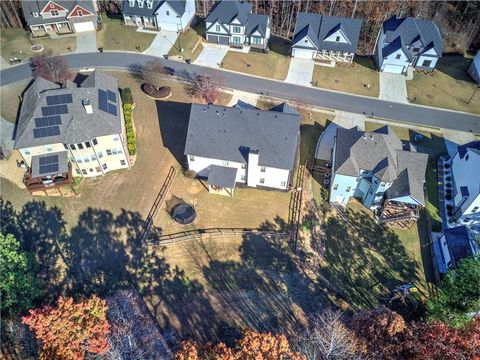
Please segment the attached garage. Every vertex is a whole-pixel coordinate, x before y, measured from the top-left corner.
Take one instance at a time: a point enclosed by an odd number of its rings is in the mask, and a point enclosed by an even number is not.
[[[307,59],[313,59],[316,51],[314,50],[305,49],[293,48],[292,53],[292,57],[296,58]]]
[[[90,22],[86,22],[74,23],[74,28],[75,32],[96,31],[95,30],[95,26],[93,21],[88,21]]]
[[[399,65],[385,64],[382,71],[385,72],[399,74],[403,74],[404,70],[405,67],[403,65]]]
[[[162,30],[173,31],[177,32],[178,31],[182,28],[181,27],[179,23],[171,22],[162,22],[161,24],[161,28]]]
[[[227,36],[213,35],[209,35],[208,33],[207,38],[207,42],[215,44],[225,45],[229,45],[229,37]]]

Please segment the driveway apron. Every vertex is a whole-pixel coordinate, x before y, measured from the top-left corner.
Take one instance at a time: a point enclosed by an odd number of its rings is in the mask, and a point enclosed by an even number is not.
[[[178,33],[174,31],[160,30],[148,49],[142,53],[154,56],[163,57],[168,54],[170,50],[174,45],[178,37]]]
[[[212,44],[204,43],[202,51],[194,62],[194,64],[214,68],[220,68],[220,65],[223,59],[226,55],[229,50],[229,46]]]
[[[312,86],[311,81],[312,83],[313,72],[315,64],[313,60],[309,59],[302,59],[292,58],[291,60],[287,77],[285,81],[289,83],[311,87]]]
[[[87,31],[83,32],[80,32],[76,33],[76,53],[88,53],[97,52],[96,33],[95,31]]]

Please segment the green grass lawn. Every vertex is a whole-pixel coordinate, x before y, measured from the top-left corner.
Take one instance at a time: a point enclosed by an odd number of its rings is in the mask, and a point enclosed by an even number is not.
[[[480,91],[476,90],[476,86],[467,73],[471,60],[459,55],[446,55],[440,59],[433,73],[414,72],[414,76],[413,80],[407,81],[408,98],[414,99],[413,103],[424,105],[432,106],[473,113],[480,113]]]
[[[170,50],[168,54],[170,56],[181,56],[185,59],[189,59],[193,62],[198,56],[203,48],[201,44],[201,38],[194,29],[190,28],[184,32],[180,34],[176,41],[174,45]],[[183,48],[183,52],[179,51]]]
[[[106,50],[121,50],[143,52],[149,47],[156,35],[154,34],[137,32],[136,28],[125,26],[121,19],[115,19],[102,16],[103,29],[97,32],[97,46],[102,47]]]
[[[312,81],[313,85],[323,88],[374,97],[378,97],[379,93],[379,77],[374,65],[373,60],[369,57],[364,57],[356,56],[352,64],[347,64],[337,63],[337,66],[333,68],[317,65],[315,66]]]
[[[269,41],[270,50],[268,54],[254,52],[246,53],[242,53],[234,51],[229,51],[222,61],[223,68],[249,74],[270,78],[281,80],[285,79],[287,75],[290,62],[290,58],[288,56],[290,45],[287,41],[279,38],[271,37]]]
[[[7,60],[14,57],[25,59],[36,54],[30,50],[32,45],[37,44],[43,45],[46,51],[51,51],[55,54],[73,52],[76,48],[76,38],[68,35],[63,35],[56,39],[52,39],[48,37],[34,39],[36,38],[29,39],[29,33],[22,29],[2,29],[0,38],[1,48],[1,54],[3,58]]]

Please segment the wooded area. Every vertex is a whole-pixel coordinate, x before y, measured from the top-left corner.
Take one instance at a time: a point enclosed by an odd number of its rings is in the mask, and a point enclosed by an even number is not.
[[[384,20],[395,14],[400,17],[409,16],[431,19],[435,21],[440,28],[445,40],[445,52],[455,52],[476,51],[480,45],[480,2],[474,1],[457,1],[375,0],[364,1],[354,0],[251,0],[253,12],[272,15],[272,34],[278,36],[287,38],[292,36],[295,27],[296,13],[301,12],[307,12],[320,13],[326,15],[360,18],[364,20],[358,51],[360,55],[372,55],[379,28]],[[20,0],[1,0],[0,4],[2,24],[2,28],[17,28],[22,26],[23,17]],[[99,11],[114,14],[120,12],[122,0],[98,0]],[[216,0],[196,0],[197,15],[205,18]]]

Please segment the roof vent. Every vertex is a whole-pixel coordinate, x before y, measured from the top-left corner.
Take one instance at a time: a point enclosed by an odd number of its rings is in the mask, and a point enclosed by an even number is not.
[[[372,133],[370,136],[371,141],[372,140],[374,140],[374,137]]]
[[[216,115],[220,115],[219,111],[216,111]]]
[[[87,114],[92,114],[93,112],[93,108],[89,99],[84,99],[83,101],[82,99],[82,104],[84,107]]]
[[[363,137],[363,139],[367,139],[367,136],[364,132]]]

